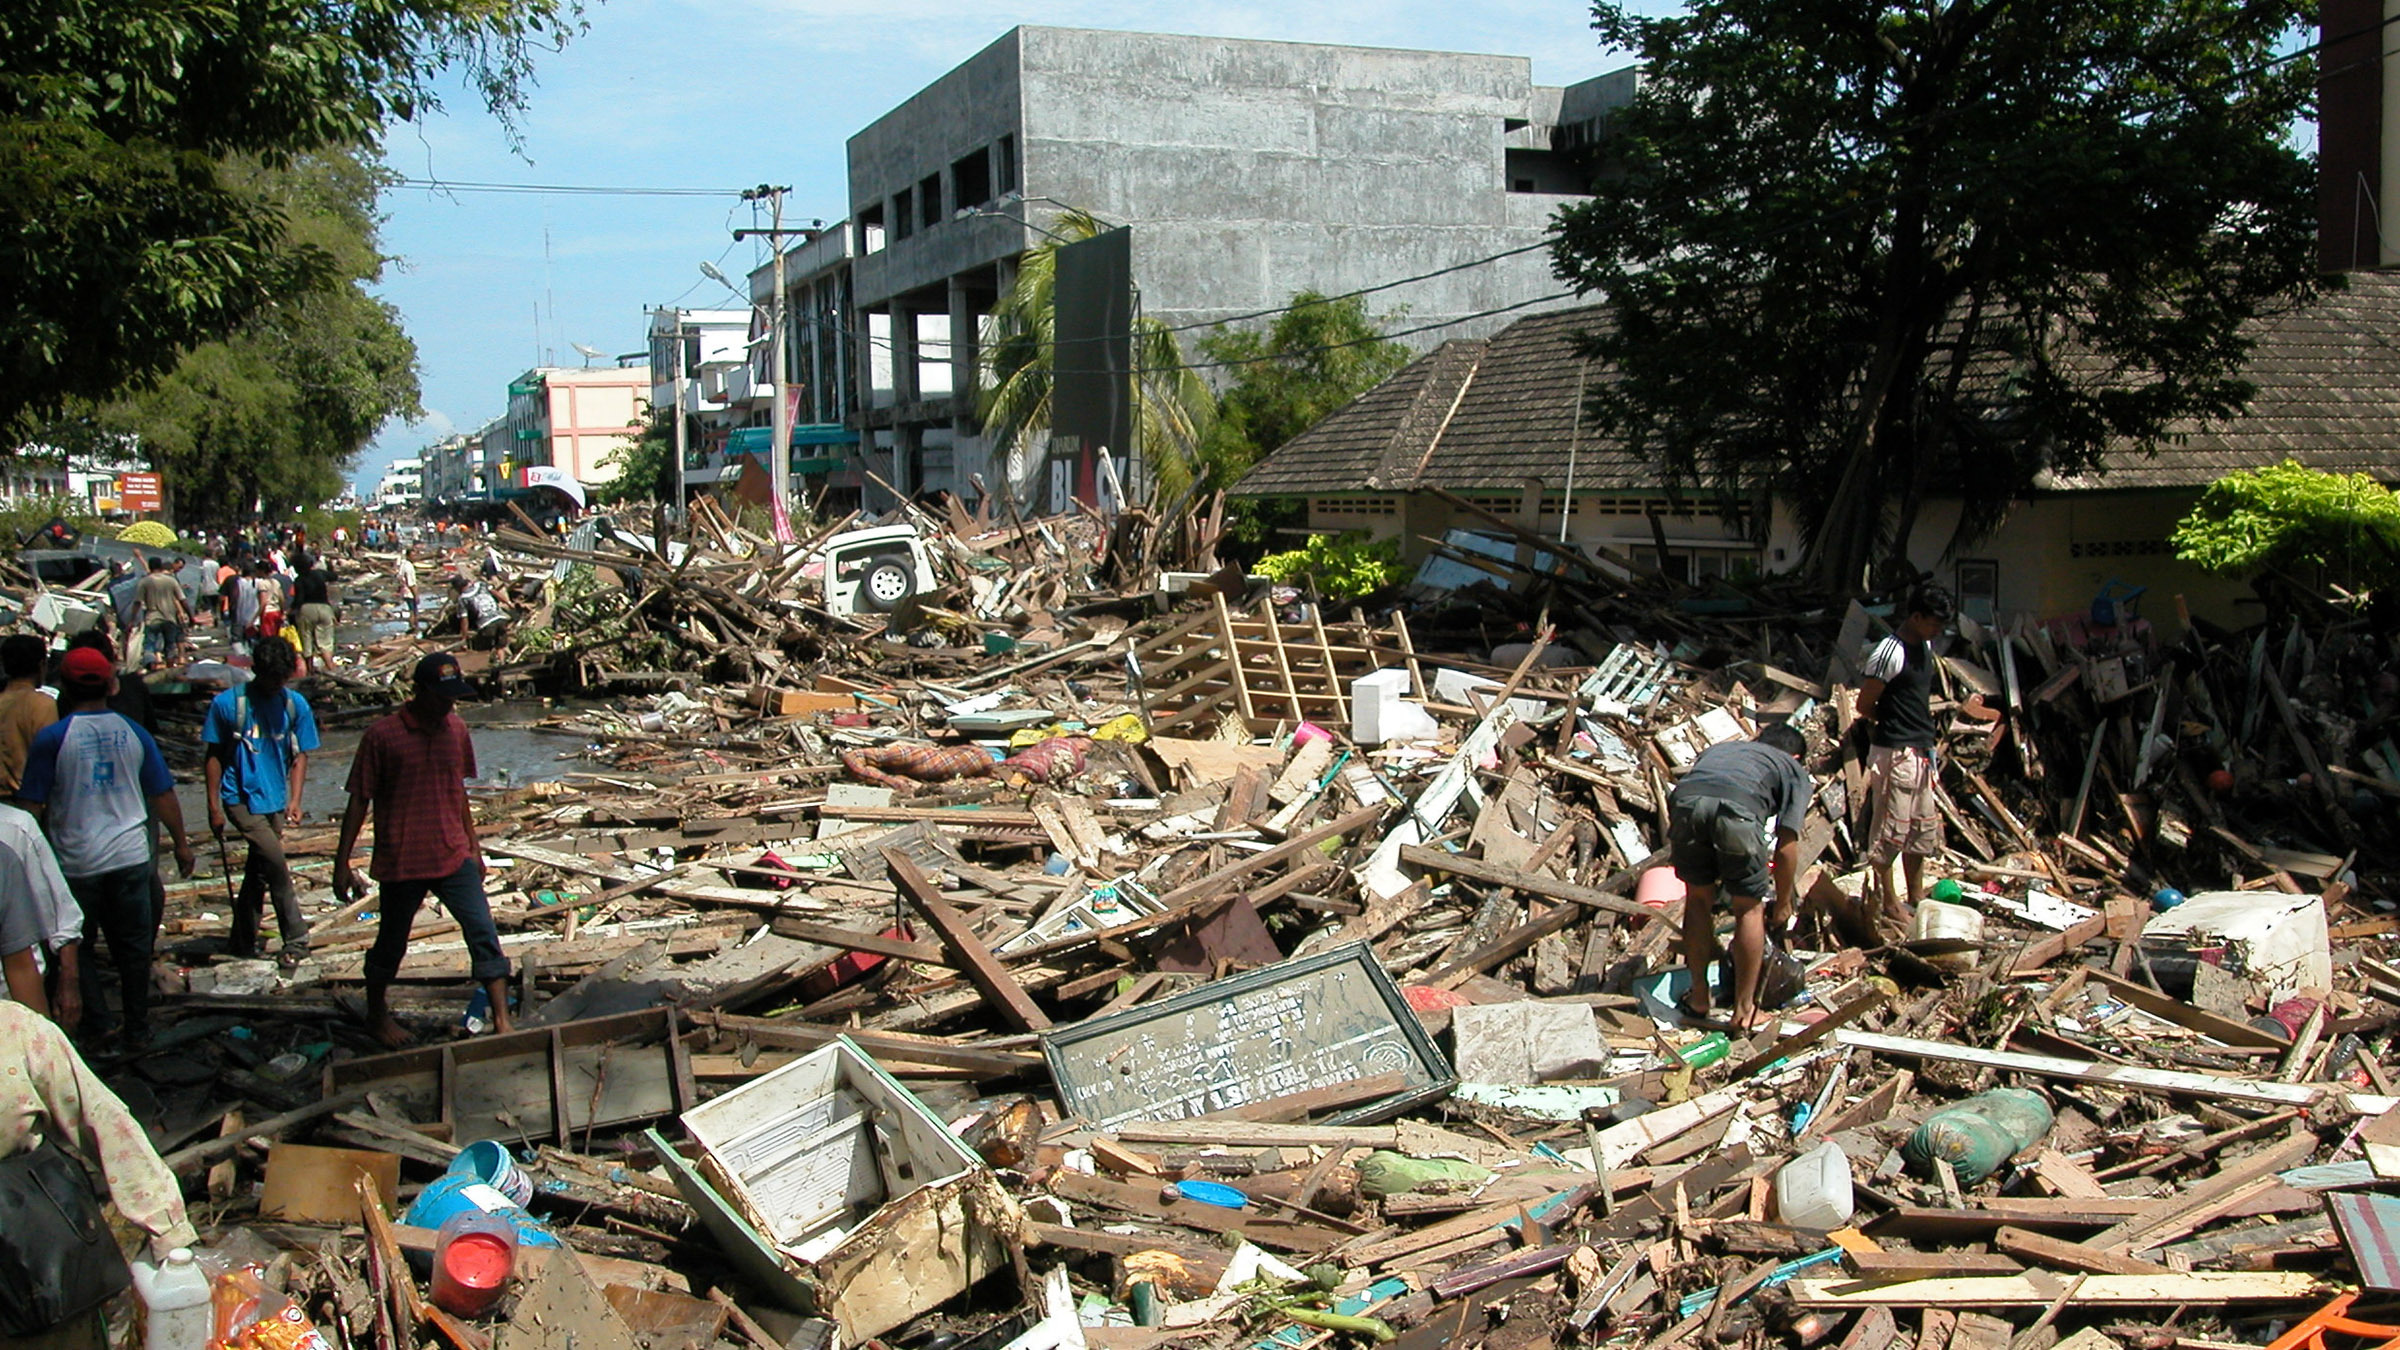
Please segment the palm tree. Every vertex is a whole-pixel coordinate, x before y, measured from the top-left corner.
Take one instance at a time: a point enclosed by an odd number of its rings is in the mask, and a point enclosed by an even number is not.
[[[1050,237],[1021,255],[1015,281],[989,315],[978,362],[978,412],[1014,488],[1023,484],[1035,438],[1047,433],[1051,424],[1052,371],[1056,340],[1054,296],[1057,251],[1063,244],[1092,238],[1107,228],[1086,212],[1069,209],[1057,219]],[[1186,366],[1176,334],[1158,320],[1136,319],[1132,343],[1135,372],[1132,393],[1136,438],[1160,500],[1171,500],[1190,486],[1198,472],[1200,445],[1216,415],[1216,399],[1204,380]]]

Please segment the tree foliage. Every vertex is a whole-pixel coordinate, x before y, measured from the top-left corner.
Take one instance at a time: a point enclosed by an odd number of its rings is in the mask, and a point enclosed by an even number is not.
[[[610,504],[638,501],[672,502],[675,498],[675,411],[670,407],[650,409],[640,433],[609,452],[601,462],[616,469],[614,477],[590,491],[595,503]],[[699,445],[697,433],[687,428],[687,445]]]
[[[1407,347],[1382,337],[1380,326],[1357,295],[1330,300],[1311,289],[1293,294],[1288,308],[1263,330],[1220,327],[1198,340],[1200,351],[1231,377],[1219,400],[1218,418],[1202,446],[1203,488],[1229,487],[1257,461],[1400,369],[1410,359]]]
[[[376,244],[378,174],[354,153],[311,153],[275,169],[253,161],[226,166],[219,176],[232,191],[260,200],[280,225],[275,250],[307,253],[318,261],[318,283],[252,316],[225,337],[190,348],[165,374],[119,397],[96,403],[78,400],[37,432],[39,440],[74,454],[131,448],[162,474],[169,518],[187,530],[246,521],[254,507],[279,517],[337,495],[351,462],[390,416],[419,416],[416,352],[394,309],[366,292],[385,264]]]
[[[1676,16],[1644,19],[1602,2],[1595,25],[1606,42],[1640,52],[1643,90],[1612,124],[1613,167],[1591,201],[1561,213],[1554,253],[1559,275],[1603,300],[1609,319],[1584,345],[1608,375],[1589,398],[1591,418],[1679,481],[1741,500],[1771,489],[1789,501],[1808,534],[1810,578],[1847,590],[1886,549],[1900,549],[1928,492],[1960,492],[1967,536],[1989,529],[2043,469],[2089,471],[2118,448],[2148,449],[2177,419],[2233,416],[2247,404],[2245,322],[2313,288],[2313,168],[2288,131],[2311,105],[2312,65],[2276,53],[2316,12],[2301,0],[2091,0],[2060,6],[1989,0],[1698,0]]]
[[[1069,210],[1057,219],[1048,238],[1021,256],[1015,281],[993,309],[978,357],[978,412],[994,451],[1009,467],[1011,486],[1022,489],[1029,454],[1050,427],[1056,330],[1054,302],[1057,250],[1062,244],[1092,238],[1106,228],[1085,212]],[[1215,415],[1215,400],[1205,382],[1187,367],[1176,335],[1156,319],[1137,319],[1131,347],[1135,373],[1132,394],[1135,435],[1161,496],[1172,498],[1189,486],[1199,472],[1199,451]]]
[[[14,0],[0,8],[0,434],[79,399],[98,403],[170,370],[193,344],[224,336],[273,305],[323,289],[339,275],[339,261],[291,236],[282,204],[236,180],[251,169],[280,169],[301,156],[376,143],[388,124],[437,107],[436,83],[458,71],[506,124],[521,107],[535,51],[566,38],[576,25],[574,0]]]
[[[2308,567],[2342,583],[2400,584],[2400,496],[2365,474],[2330,474],[2287,461],[2278,465],[2230,474],[2212,484],[2170,537],[2178,558],[2217,572],[2247,575],[2269,568]]]

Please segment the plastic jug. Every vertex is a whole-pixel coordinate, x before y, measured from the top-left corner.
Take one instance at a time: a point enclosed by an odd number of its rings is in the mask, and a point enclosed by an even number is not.
[[[512,1273],[518,1243],[516,1229],[504,1216],[471,1210],[452,1215],[439,1228],[434,1249],[431,1297],[436,1306],[459,1317],[480,1316],[499,1300]]]
[[[1782,1223],[1792,1228],[1830,1230],[1847,1225],[1855,1211],[1849,1158],[1839,1144],[1829,1140],[1781,1167],[1774,1184],[1776,1211]]]
[[[1977,1184],[2000,1168],[2009,1158],[2046,1136],[2054,1120],[2049,1106],[2038,1094],[2024,1089],[1996,1088],[1928,1116],[1912,1133],[1902,1149],[1903,1157],[1923,1173],[1932,1173],[1935,1158],[1949,1160],[1961,1186]]]
[[[204,1350],[213,1333],[210,1278],[200,1267],[191,1249],[178,1247],[168,1253],[163,1263],[155,1265],[145,1258],[131,1262],[132,1278],[147,1315],[146,1350]]]

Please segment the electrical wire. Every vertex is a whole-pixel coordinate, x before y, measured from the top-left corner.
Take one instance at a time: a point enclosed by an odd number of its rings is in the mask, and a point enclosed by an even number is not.
[[[479,182],[403,177],[392,181],[387,185],[435,192],[502,193],[577,196],[689,197],[738,197],[742,189],[714,189]]]

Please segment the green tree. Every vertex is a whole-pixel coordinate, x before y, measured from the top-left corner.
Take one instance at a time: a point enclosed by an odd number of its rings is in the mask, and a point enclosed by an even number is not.
[[[1263,330],[1219,327],[1199,340],[1200,351],[1232,377],[1220,398],[1217,420],[1202,446],[1203,488],[1229,487],[1257,461],[1400,369],[1410,359],[1407,347],[1382,337],[1378,321],[1369,315],[1362,296],[1329,299],[1310,289],[1293,294],[1288,308]]]
[[[15,0],[0,8],[0,436],[79,399],[96,404],[172,369],[194,344],[226,335],[276,304],[323,289],[338,264],[289,235],[279,204],[228,179],[249,164],[277,168],[296,156],[376,143],[388,125],[437,107],[436,82],[458,72],[506,124],[521,107],[534,51],[564,40],[577,26],[575,0]]]
[[[978,366],[978,414],[991,438],[992,451],[1007,464],[1051,426],[1052,375],[1056,336],[1054,297],[1057,251],[1061,244],[1091,238],[1106,228],[1085,212],[1069,210],[1054,223],[1053,235],[1021,256],[1015,281],[990,314]],[[1215,417],[1215,400],[1204,380],[1186,366],[1176,335],[1156,319],[1137,319],[1131,350],[1136,371],[1132,393],[1135,434],[1162,498],[1174,498],[1188,489],[1198,475],[1200,448]]]
[[[2290,129],[2311,108],[2312,64],[2276,55],[2317,13],[2305,0],[2090,0],[2063,6],[1987,0],[1699,0],[1674,17],[1642,18],[1611,2],[1594,7],[1602,40],[1641,53],[1644,88],[1612,125],[1613,166],[1590,201],[1561,212],[1554,247],[1558,274],[1603,301],[1609,320],[1583,344],[1612,375],[1588,396],[1591,419],[1682,482],[1742,500],[1770,490],[1787,499],[1807,533],[1807,576],[1835,591],[1857,586],[1873,561],[1901,549],[1929,492],[1958,491],[1967,503],[1962,537],[1988,531],[2043,470],[2092,470],[2117,448],[2149,449],[2175,420],[2238,415],[2247,402],[2245,322],[2312,293],[2314,170]]]
[[[2348,586],[2400,584],[2400,496],[2365,474],[2331,474],[2288,461],[2278,465],[2230,474],[2212,484],[2170,538],[2178,558],[2215,571],[2246,576],[2267,569],[2306,569]]]
[[[675,494],[674,410],[670,407],[650,409],[640,433],[608,453],[601,463],[615,468],[615,476],[591,493],[595,502],[606,504],[640,501],[673,502]],[[699,445],[698,432],[687,428],[687,444]]]
[[[187,530],[246,519],[254,506],[280,516],[335,496],[357,454],[391,416],[420,416],[415,346],[403,330],[397,311],[367,293],[385,265],[376,240],[379,174],[354,153],[311,153],[274,169],[253,161],[226,165],[219,176],[231,190],[262,201],[281,226],[275,249],[306,252],[319,260],[317,284],[248,319],[228,336],[191,348],[166,374],[128,394],[96,405],[76,405],[71,416],[46,428],[42,440],[70,445],[111,440],[132,446],[163,476],[169,518]]]

